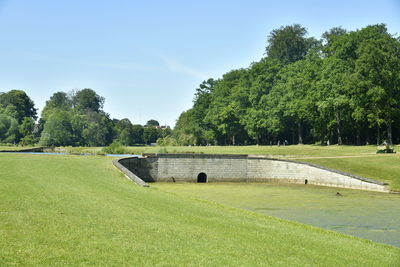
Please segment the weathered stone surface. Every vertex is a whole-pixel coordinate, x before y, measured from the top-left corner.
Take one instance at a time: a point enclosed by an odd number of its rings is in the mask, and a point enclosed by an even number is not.
[[[359,189],[385,192],[389,191],[387,185],[381,182],[370,179],[307,163],[285,160],[281,160],[262,157],[242,155],[187,154],[145,154],[143,158],[138,157],[121,159],[119,163],[146,182],[197,182],[200,173],[206,174],[206,182],[279,182],[286,183],[309,184],[336,187]]]
[[[134,173],[119,162],[122,160],[114,160],[113,163],[113,165],[121,171],[126,177],[134,182],[139,185],[145,187],[149,187],[149,185],[141,179]],[[133,159],[135,158],[130,158],[130,163]]]

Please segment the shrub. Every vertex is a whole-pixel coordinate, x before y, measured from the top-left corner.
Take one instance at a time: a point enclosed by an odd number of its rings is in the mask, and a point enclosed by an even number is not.
[[[393,147],[387,144],[383,144],[383,145],[377,147],[377,152],[375,152],[379,154],[382,153],[396,153]]]
[[[158,138],[157,141],[157,145],[162,146],[177,146],[178,144],[177,140],[174,137],[168,136],[163,138]]]
[[[103,148],[102,151],[108,154],[128,154],[129,152],[120,142],[116,141],[113,142],[113,143],[108,146]]]

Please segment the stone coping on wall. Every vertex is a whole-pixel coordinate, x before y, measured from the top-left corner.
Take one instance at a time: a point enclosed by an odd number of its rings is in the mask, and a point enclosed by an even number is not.
[[[188,153],[142,153],[143,157],[154,158],[189,158],[210,159],[247,159],[249,155],[243,154],[218,154]]]
[[[119,159],[113,160],[113,165],[118,169],[130,180],[143,187],[148,187],[150,186],[139,177],[121,164],[119,161],[127,158],[122,158],[124,159]],[[133,156],[132,158],[134,158]]]
[[[343,175],[348,176],[355,179],[370,183],[384,186],[389,184],[383,182],[357,175],[338,170],[322,166],[317,164],[306,162],[283,159],[272,158],[264,155],[258,155],[236,154],[209,154],[187,153],[144,153],[142,157],[155,158],[187,158],[210,159],[247,159],[268,160],[286,162],[305,165]]]

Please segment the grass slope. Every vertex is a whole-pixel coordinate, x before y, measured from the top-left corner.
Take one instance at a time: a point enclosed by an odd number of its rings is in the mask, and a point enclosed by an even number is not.
[[[267,155],[278,158],[291,158],[297,160],[310,162],[347,172],[371,178],[389,183],[392,190],[396,191],[400,191],[400,160],[400,154],[376,154],[376,146],[340,146],[334,145],[330,146],[308,145],[294,145],[290,146],[211,146],[207,147],[203,146],[191,147],[184,146],[170,147],[127,147],[126,149],[133,154],[166,152],[171,153],[200,153],[223,154],[238,154]],[[96,153],[102,149],[98,147],[87,148],[86,147],[62,147],[58,150],[77,153]],[[396,151],[400,151],[400,146],[395,146]],[[328,158],[316,158],[318,157],[330,157]]]
[[[194,265],[261,266],[270,265],[303,266],[308,265],[341,266],[395,266],[400,263],[400,249],[308,226],[203,201],[194,200],[181,196],[164,192],[156,188],[141,188],[131,183],[112,167],[110,159],[99,157],[0,154],[0,265],[90,265],[183,266]]]

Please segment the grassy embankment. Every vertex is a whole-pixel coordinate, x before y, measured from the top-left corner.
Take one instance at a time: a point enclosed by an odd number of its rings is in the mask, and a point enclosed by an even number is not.
[[[39,146],[21,146],[5,145],[0,145],[0,151],[18,151],[22,150],[27,149],[37,148]]]
[[[216,266],[229,265],[252,266],[278,265],[293,266],[315,265],[332,266],[396,266],[400,261],[400,249],[332,232],[255,213],[165,192],[156,188],[142,188],[133,184],[111,166],[110,158],[100,157],[0,154],[0,265],[134,265],[138,266],[171,265],[177,266],[198,265]]]
[[[276,157],[312,156],[341,156],[364,155],[374,155],[376,151],[376,146],[338,146],[298,145],[294,145],[290,146],[210,146],[168,146],[164,147],[156,146],[145,146],[125,147],[126,153],[134,154],[151,153],[198,153],[221,154],[240,154],[263,155],[270,155]],[[100,147],[61,147],[56,149],[58,151],[80,153],[91,153],[95,154],[103,149]],[[400,148],[398,145],[396,148]]]
[[[376,154],[376,146],[339,146],[295,145],[293,146],[215,146],[203,147],[199,146],[187,147],[126,147],[127,152],[134,154],[166,152],[171,153],[187,153],[236,154],[265,155],[278,158],[286,158],[310,162],[335,169],[340,170],[389,183],[392,190],[396,191],[400,191],[400,153],[394,154]],[[63,147],[58,149],[65,152],[84,153],[96,153],[103,148],[97,147],[88,148],[82,147]],[[400,146],[395,146],[395,149],[400,152]]]
[[[152,147],[148,146],[140,147],[125,147],[126,152],[131,154],[154,153],[199,153],[222,154],[239,154],[262,155],[279,158],[286,158],[309,162],[348,172],[389,183],[391,189],[395,191],[400,191],[400,153],[394,154],[376,154],[376,146],[342,146],[295,145],[291,146],[207,146],[209,147],[202,146]],[[78,154],[83,153],[90,153],[95,154],[101,151],[103,147],[59,147],[55,151],[74,153]],[[0,146],[0,150],[17,150],[22,147]],[[400,146],[396,145],[395,150],[400,152]]]
[[[199,153],[222,154],[239,154],[262,155],[278,158],[286,158],[309,162],[374,179],[389,183],[390,187],[393,191],[400,191],[400,153],[394,154],[376,154],[376,146],[338,146],[334,145],[330,146],[306,145],[294,145],[290,146],[207,146],[199,146],[155,147],[146,146],[142,147],[125,147],[126,152],[131,154],[154,153]],[[101,151],[103,147],[58,147],[55,151],[74,153],[78,154],[83,153],[88,153],[95,154]],[[0,150],[18,150],[22,147],[0,146]],[[395,150],[400,152],[400,146],[396,145]]]

